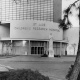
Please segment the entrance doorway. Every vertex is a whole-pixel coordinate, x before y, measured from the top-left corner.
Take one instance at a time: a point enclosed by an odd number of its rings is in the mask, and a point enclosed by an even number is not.
[[[44,54],[44,47],[31,47],[31,54]]]
[[[45,50],[47,50],[47,41],[31,41],[30,43],[31,51],[30,49],[31,53],[31,54],[35,54],[40,55],[44,54]]]

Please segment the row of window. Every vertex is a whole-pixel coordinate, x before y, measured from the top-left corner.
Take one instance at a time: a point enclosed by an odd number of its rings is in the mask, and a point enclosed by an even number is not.
[[[29,19],[40,20],[53,21],[53,0],[2,0],[1,8],[2,6],[1,13],[2,11],[1,19],[6,21],[7,20],[11,20],[9,19],[16,20]],[[15,2],[16,1],[18,2]]]

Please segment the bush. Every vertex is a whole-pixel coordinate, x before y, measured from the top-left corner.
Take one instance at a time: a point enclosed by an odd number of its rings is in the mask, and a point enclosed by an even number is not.
[[[69,79],[71,75],[74,65],[70,65],[72,66],[70,67],[67,75],[66,74],[66,79]],[[77,79],[78,80],[80,80],[80,71]]]
[[[41,57],[48,57],[48,55],[46,54],[42,54]]]
[[[21,70],[10,70],[9,72],[5,71],[7,72],[0,72],[0,80],[50,80],[49,77],[47,77],[43,75],[37,71],[33,71],[29,69],[25,69]]]
[[[59,55],[54,55],[54,57],[62,57]]]

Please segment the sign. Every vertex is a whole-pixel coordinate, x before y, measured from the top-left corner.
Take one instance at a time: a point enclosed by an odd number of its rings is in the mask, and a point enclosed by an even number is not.
[[[51,32],[53,35],[53,39],[58,40],[62,40],[63,38],[63,33],[62,29],[61,29],[57,26],[60,24],[56,23],[55,23],[47,21],[43,21],[29,20],[12,20],[10,23],[10,38],[27,38],[31,39],[29,38],[34,39],[49,39],[49,36]]]

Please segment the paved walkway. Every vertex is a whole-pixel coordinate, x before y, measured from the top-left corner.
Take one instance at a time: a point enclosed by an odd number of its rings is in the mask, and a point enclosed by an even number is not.
[[[46,57],[34,56],[15,56],[13,57],[6,57],[0,58],[0,60],[15,61],[27,61],[34,62],[34,61],[38,62],[43,61],[47,61],[60,62],[71,62],[75,60],[75,57],[69,57],[71,56],[67,57],[56,57],[52,58],[54,57],[49,58],[51,57]]]

